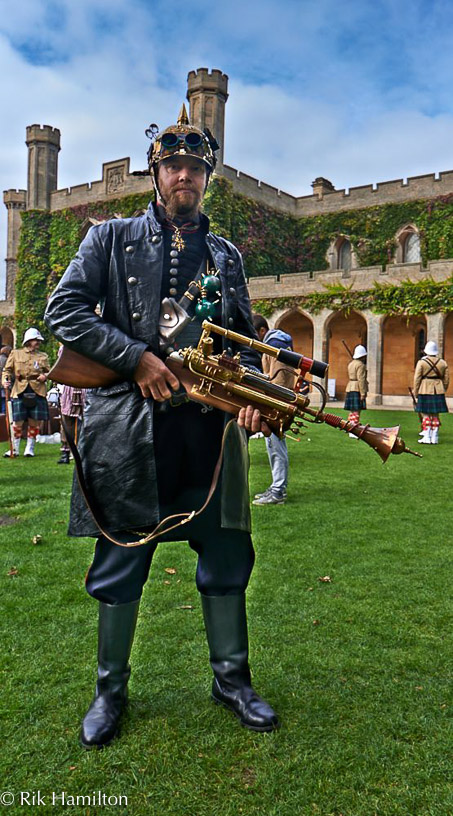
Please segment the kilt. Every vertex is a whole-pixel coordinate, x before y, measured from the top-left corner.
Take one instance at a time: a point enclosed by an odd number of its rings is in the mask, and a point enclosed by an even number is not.
[[[344,406],[344,410],[352,411],[360,411],[366,409],[366,399],[360,399],[360,392],[356,391],[351,391],[346,393],[345,403]]]
[[[414,410],[424,414],[435,414],[448,412],[445,396],[444,394],[419,394],[418,396],[417,403]]]
[[[28,419],[32,419],[36,421],[47,420],[49,417],[48,406],[46,398],[38,395],[33,392],[33,393],[36,398],[36,405],[32,408],[28,408],[25,406],[21,395],[15,398],[11,399],[12,406],[13,422],[22,422]]]

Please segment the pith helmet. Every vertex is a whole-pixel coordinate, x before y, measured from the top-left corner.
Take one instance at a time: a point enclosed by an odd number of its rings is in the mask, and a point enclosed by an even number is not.
[[[428,355],[438,355],[438,347],[436,342],[434,341],[428,341],[425,346],[424,349],[424,353]]]
[[[367,351],[365,347],[362,345],[357,345],[354,350],[353,357],[353,359],[358,359],[363,357],[367,355]]]
[[[37,329],[31,327],[25,331],[23,340],[22,345],[25,345],[29,341],[37,339],[37,340],[44,341],[43,337]]]
[[[216,164],[215,151],[219,149],[219,145],[207,127],[203,131],[190,124],[185,105],[183,103],[178,118],[177,123],[166,128],[158,133],[157,125],[152,125],[147,129],[146,134],[152,141],[148,151],[148,161],[150,172],[157,189],[157,166],[162,160],[176,155],[193,157],[202,160],[207,167],[208,179]]]

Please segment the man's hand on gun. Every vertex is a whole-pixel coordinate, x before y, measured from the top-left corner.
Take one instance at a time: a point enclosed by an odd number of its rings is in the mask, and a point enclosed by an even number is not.
[[[180,386],[179,380],[160,358],[150,352],[144,352],[134,373],[134,378],[138,385],[144,398],[151,397],[158,402],[163,402],[171,397],[173,391],[177,391]],[[250,405],[239,411],[237,419],[238,425],[253,434],[260,432],[265,436],[270,436],[271,431],[268,425],[262,421],[260,411]]]

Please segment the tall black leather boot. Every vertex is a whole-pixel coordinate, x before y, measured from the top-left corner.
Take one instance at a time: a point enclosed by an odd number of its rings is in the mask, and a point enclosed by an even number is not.
[[[94,698],[83,721],[80,736],[81,745],[86,749],[101,748],[109,744],[117,734],[121,715],[127,700],[127,685],[130,673],[129,659],[135,631],[139,605],[139,600],[133,602],[119,605],[99,604],[98,657],[98,678]]]
[[[210,654],[210,660],[214,675],[212,690],[212,697],[215,702],[229,708],[240,720],[242,725],[254,731],[267,732],[278,728],[279,724],[277,716],[271,706],[260,697],[251,686],[251,676],[248,661],[248,642],[245,594],[239,595],[213,596],[201,595],[203,613]]]

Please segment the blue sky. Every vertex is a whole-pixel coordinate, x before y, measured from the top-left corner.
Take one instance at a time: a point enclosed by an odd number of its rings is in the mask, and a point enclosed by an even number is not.
[[[3,122],[0,150],[0,178],[3,189],[26,187],[25,125],[35,123],[55,125],[63,132],[59,166],[59,188],[100,178],[102,162],[130,155],[132,169],[143,169],[147,145],[143,130],[152,120],[163,126],[174,120],[185,94],[187,72],[202,66],[228,73],[230,97],[226,109],[225,162],[295,195],[309,195],[315,176],[326,176],[337,189],[453,169],[453,3],[447,0],[247,0],[224,2],[157,0],[0,0],[0,100]],[[5,257],[6,209],[0,216],[0,259]]]

